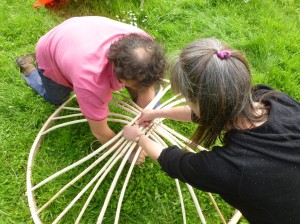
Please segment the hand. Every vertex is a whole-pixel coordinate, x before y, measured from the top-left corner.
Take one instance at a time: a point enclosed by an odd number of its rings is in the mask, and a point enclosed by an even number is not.
[[[139,128],[138,126],[134,126],[126,125],[123,130],[123,135],[126,139],[130,141],[134,141],[138,135],[142,134],[143,133]]]
[[[139,128],[138,126],[130,126],[128,125],[124,127],[123,131],[123,135],[127,140],[132,141],[136,139],[136,137],[143,133]],[[142,149],[136,161],[135,165],[139,165],[145,162],[145,159],[147,155],[145,151],[143,150]],[[134,157],[137,152],[138,146],[133,150],[133,151],[131,154],[129,159],[128,160],[129,164],[130,163],[133,161]]]
[[[156,118],[154,114],[154,110],[146,109],[147,110],[143,110],[138,121],[137,122],[138,125],[141,125],[146,127],[151,125],[152,124],[154,119]]]
[[[139,165],[145,162],[145,161],[147,154],[144,150],[141,150],[141,151],[136,161],[135,165]],[[133,160],[135,155],[136,155],[137,152],[137,148],[133,150],[128,160],[129,163],[132,163]]]

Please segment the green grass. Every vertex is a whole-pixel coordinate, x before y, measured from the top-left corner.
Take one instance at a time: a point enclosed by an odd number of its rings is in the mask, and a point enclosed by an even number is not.
[[[14,62],[18,56],[34,51],[37,40],[50,29],[69,17],[87,15],[100,15],[124,21],[128,23],[133,22],[132,16],[136,17],[138,25],[151,34],[165,46],[169,56],[195,39],[214,36],[243,51],[251,64],[254,83],[265,83],[292,96],[300,101],[300,2],[295,0],[251,0],[247,1],[237,0],[146,0],[141,9],[139,0],[121,1],[117,0],[99,1],[94,0],[74,1],[64,8],[52,11],[42,8],[37,10],[32,8],[34,1],[2,0],[0,6],[0,143],[1,161],[0,176],[1,181],[0,198],[0,223],[32,223],[25,193],[26,189],[25,179],[27,162],[30,147],[43,124],[56,108],[46,102],[25,85]],[[174,182],[163,173],[155,162],[147,160],[144,169],[135,168],[124,199],[120,223],[182,223],[177,194],[173,194]],[[94,140],[86,124],[79,124],[59,131],[45,139],[45,143],[37,158],[35,178],[41,178],[46,174],[80,158],[91,151],[90,145]],[[41,214],[46,220],[51,221],[57,212],[68,202],[74,193],[84,183],[79,183],[50,207],[48,211]],[[196,191],[209,223],[220,223],[205,193]],[[38,201],[43,202],[66,181],[66,177],[54,181],[45,188],[38,191]],[[84,223],[90,223],[97,218],[102,199],[108,186],[106,182],[98,196],[98,202],[93,202]],[[197,223],[198,219],[186,191],[185,192],[188,210],[188,223]],[[167,123],[175,129],[182,130],[188,134],[192,132],[193,126],[172,122]],[[112,202],[108,209],[105,223],[112,223],[116,203]],[[226,218],[230,217],[231,208],[221,201],[221,210],[225,212]],[[70,223],[79,207],[75,207],[62,223]],[[118,196],[113,195],[114,202]],[[114,177],[108,176],[109,181]],[[247,223],[244,219],[241,223]]]

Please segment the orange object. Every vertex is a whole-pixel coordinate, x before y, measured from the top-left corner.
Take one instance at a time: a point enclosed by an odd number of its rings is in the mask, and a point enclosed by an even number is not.
[[[47,4],[54,2],[54,0],[39,0],[40,4],[44,5]]]
[[[34,3],[33,7],[36,8],[37,8],[42,5],[46,7],[47,8],[53,9],[54,8],[59,8],[65,5],[70,1],[68,0],[38,0],[38,1]]]
[[[38,0],[38,1],[34,3],[33,7],[36,8],[37,8],[41,5],[47,6],[48,5],[54,5],[55,4],[55,0]]]

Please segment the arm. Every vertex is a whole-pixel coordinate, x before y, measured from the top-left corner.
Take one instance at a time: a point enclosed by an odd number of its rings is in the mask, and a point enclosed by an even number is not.
[[[165,147],[153,141],[147,137],[143,134],[141,134],[138,143],[138,145],[142,147],[142,149],[146,152],[148,156],[155,160],[157,160],[160,155],[162,151]]]
[[[138,136],[138,145],[142,147],[142,148],[147,154],[149,156],[156,161],[159,156],[164,148],[164,147],[157,143],[153,141],[147,137],[145,135],[138,127],[139,126],[128,126],[128,125],[124,127],[123,131],[123,135],[127,140],[132,141],[136,139]]]
[[[167,108],[151,110],[144,110],[141,115],[138,121],[138,124],[147,124],[144,126],[146,126],[150,125],[146,122],[151,121],[157,118],[165,118],[180,121],[189,122],[193,121],[191,119],[191,112],[192,112],[190,107],[186,105],[187,106],[182,106],[171,108]]]
[[[107,142],[116,135],[109,127],[107,124],[107,120],[105,119],[101,121],[95,121],[88,119],[87,119],[90,126],[91,130],[93,134],[101,143],[101,144],[105,144]],[[142,164],[145,160],[145,158],[147,155],[145,151],[143,150],[142,150],[139,155],[137,160],[135,164],[138,165]],[[136,153],[136,151],[135,149],[128,160],[131,164]]]
[[[99,140],[101,144],[105,144],[107,142],[116,135],[110,128],[107,123],[107,119],[106,119],[99,121],[95,121],[87,118],[90,128],[94,136]]]

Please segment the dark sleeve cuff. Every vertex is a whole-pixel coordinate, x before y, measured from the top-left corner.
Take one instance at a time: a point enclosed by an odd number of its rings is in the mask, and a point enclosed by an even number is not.
[[[159,163],[163,171],[165,171],[170,177],[178,179],[183,181],[186,182],[185,177],[183,173],[182,167],[181,167],[183,159],[191,153],[185,151],[181,149],[177,146],[171,146],[169,147],[164,149],[160,155],[157,160]]]

